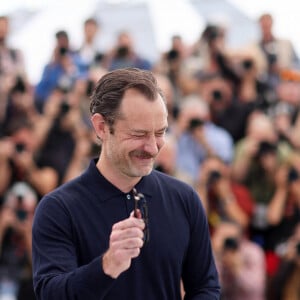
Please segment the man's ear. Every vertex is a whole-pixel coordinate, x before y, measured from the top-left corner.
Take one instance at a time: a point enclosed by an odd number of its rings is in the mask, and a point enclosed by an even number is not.
[[[106,124],[104,119],[102,115],[98,113],[96,113],[92,115],[91,120],[92,123],[96,134],[99,139],[102,140],[103,140],[105,134],[107,130]]]

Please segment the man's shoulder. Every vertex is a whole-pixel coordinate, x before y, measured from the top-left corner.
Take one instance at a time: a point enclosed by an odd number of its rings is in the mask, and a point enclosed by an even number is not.
[[[68,182],[64,183],[45,195],[43,197],[40,202],[44,204],[45,206],[48,201],[53,203],[60,203],[61,205],[70,201],[75,201],[80,197],[78,197],[81,193],[82,189],[86,188],[85,185],[81,183],[81,176],[78,177],[74,179],[73,179]]]
[[[161,184],[165,189],[176,190],[187,192],[188,191],[193,191],[193,187],[189,184],[175,177],[156,170],[152,170],[150,177],[151,176],[153,180],[155,180]]]

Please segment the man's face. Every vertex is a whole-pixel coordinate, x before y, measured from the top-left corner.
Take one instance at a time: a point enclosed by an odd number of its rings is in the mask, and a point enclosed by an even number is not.
[[[112,171],[127,177],[141,177],[149,174],[152,170],[155,158],[164,143],[164,137],[167,126],[167,112],[165,104],[160,96],[154,101],[150,101],[137,90],[131,89],[126,92],[121,103],[120,110],[122,117],[116,120],[114,126],[114,133],[112,134],[107,130],[103,141],[101,157],[104,156],[112,167]]]

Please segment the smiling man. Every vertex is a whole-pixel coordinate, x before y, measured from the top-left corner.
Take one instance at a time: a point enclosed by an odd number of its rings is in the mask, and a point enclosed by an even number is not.
[[[91,118],[95,132],[101,141],[101,151],[98,159],[92,160],[88,168],[82,175],[57,189],[43,198],[36,211],[33,229],[33,259],[34,285],[37,299],[73,300],[78,299],[101,300],[114,300],[118,299],[131,300],[181,300],[181,280],[184,287],[186,300],[207,299],[219,299],[219,283],[211,248],[206,216],[195,191],[188,185],[153,169],[154,160],[164,143],[164,138],[167,127],[167,111],[163,96],[152,73],[136,69],[119,69],[106,74],[99,81],[91,97]]]

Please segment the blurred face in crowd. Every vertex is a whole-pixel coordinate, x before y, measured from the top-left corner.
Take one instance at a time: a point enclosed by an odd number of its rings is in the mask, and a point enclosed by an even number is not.
[[[265,15],[264,15],[260,18],[259,22],[261,29],[263,39],[265,38],[267,39],[272,37],[272,31],[273,21],[271,16],[267,14]]]
[[[218,112],[222,111],[228,107],[232,101],[232,88],[228,81],[227,81],[220,77],[217,77],[202,81],[200,85],[200,91],[201,95],[203,98],[209,105],[212,112]]]
[[[147,175],[151,172],[156,157],[159,151],[164,144],[165,133],[167,126],[167,110],[162,97],[158,95],[154,101],[148,100],[145,96],[135,89],[130,89],[125,92],[119,109],[120,113],[113,126],[113,130],[106,124],[102,136],[102,150],[100,160],[106,161],[111,170],[109,171],[124,177],[139,177]]]
[[[122,57],[126,57],[132,50],[133,52],[133,43],[132,38],[128,32],[124,31],[125,32],[121,32],[118,36],[117,42],[118,56]]]
[[[168,111],[169,118],[172,115],[174,106],[174,95],[171,83],[168,77],[161,75],[156,74],[156,79],[164,95],[164,97]]]
[[[92,42],[97,33],[98,29],[98,27],[97,23],[91,20],[91,21],[86,22],[84,27],[84,31],[85,37],[88,42]]]
[[[178,118],[178,127],[179,127],[181,131],[185,131],[189,126],[190,121],[193,119],[197,119],[201,120],[205,122],[209,121],[210,117],[210,114],[209,109],[206,102],[196,96],[188,96],[184,101],[184,102],[181,108],[180,107],[180,112]]]
[[[56,39],[56,43],[58,48],[62,48],[69,49],[69,39],[67,35],[63,34],[59,34]]]
[[[9,28],[9,22],[7,18],[5,17],[0,17],[0,45],[4,43],[6,38],[8,34]]]
[[[265,141],[269,141],[267,142],[273,143],[277,142],[277,135],[272,122],[268,117],[260,113],[255,113],[250,116],[249,121],[247,128],[247,136],[258,142]]]
[[[33,152],[35,150],[36,146],[35,140],[34,137],[33,130],[29,128],[25,127],[23,128],[21,128],[15,132],[12,136],[12,139],[15,144],[15,145],[19,145],[19,149],[20,147],[21,149],[16,150],[20,152],[25,151]]]
[[[177,151],[175,141],[174,141],[170,138],[168,139],[167,139],[165,144],[164,146],[159,153],[156,159],[156,168],[165,173],[170,174],[168,175],[173,175],[175,171],[176,161],[176,157]]]
[[[259,160],[261,167],[267,172],[271,174],[275,174],[276,170],[278,166],[278,159],[275,151],[269,151],[261,155],[260,154]]]
[[[220,158],[216,157],[208,157],[204,160],[202,168],[203,169],[208,173],[212,173],[210,172],[216,171],[225,177],[229,177],[230,175],[230,170],[227,165],[223,162],[222,162]]]

